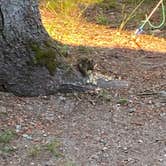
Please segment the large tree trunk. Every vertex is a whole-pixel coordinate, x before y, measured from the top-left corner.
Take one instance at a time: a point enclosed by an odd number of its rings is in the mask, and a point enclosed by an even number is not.
[[[39,12],[37,0],[0,0],[0,86],[4,89],[13,93],[17,95],[24,96],[31,96],[46,95],[55,93],[59,91],[85,90],[86,88],[82,86],[84,82],[80,74],[73,70],[64,62],[53,45],[52,41],[42,25]]]

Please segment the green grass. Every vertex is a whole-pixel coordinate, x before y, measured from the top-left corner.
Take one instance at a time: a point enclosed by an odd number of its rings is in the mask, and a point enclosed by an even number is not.
[[[109,91],[108,93],[108,91],[103,89],[103,90],[100,91],[98,95],[98,99],[99,98],[104,101],[110,102],[112,100],[112,96],[111,95]]]
[[[8,145],[3,145],[5,146],[0,147],[0,151],[4,153],[11,153],[15,151],[15,150],[12,146]]]
[[[110,23],[109,19],[101,12],[97,17],[96,15],[96,22],[101,25],[109,25]]]
[[[6,117],[7,117],[8,113],[6,112],[0,112],[0,117],[3,117],[1,116]]]
[[[85,46],[80,45],[79,47],[78,45],[78,51],[81,53],[88,54],[92,53],[93,49],[92,51],[92,48]]]
[[[117,2],[117,0],[41,0],[41,2],[45,1],[45,5],[47,9],[53,11],[57,14],[60,14],[64,16],[73,16],[74,19],[81,18],[82,18],[83,14],[88,7],[88,6],[96,4],[100,9],[100,13],[98,13],[95,17],[97,25],[98,24],[102,25],[106,25],[115,24],[118,28],[119,26],[119,31],[124,30],[129,25],[133,23],[140,24],[142,20],[145,16],[147,13],[146,9],[141,7],[145,4],[149,6],[155,6],[158,1],[156,0],[128,0],[122,1],[122,3]],[[105,11],[112,10],[113,8],[116,13],[116,11],[120,12],[121,10],[121,16],[120,14],[119,19],[116,15],[116,20],[110,20],[106,14],[105,15]],[[114,24],[113,21],[117,21]],[[71,17],[69,17],[70,21]]]
[[[5,144],[10,143],[11,140],[15,138],[16,134],[16,133],[10,130],[6,130],[0,133],[0,143],[1,143]]]
[[[43,152],[48,152],[54,156],[54,157],[58,158],[62,156],[62,155],[59,150],[60,146],[61,146],[60,142],[55,139],[45,144],[39,144],[35,145],[32,147],[28,149],[28,156],[33,157],[34,157],[34,158],[39,156],[42,152],[45,153]]]
[[[122,105],[126,105],[128,103],[128,99],[122,98],[123,99],[118,99],[120,100],[116,103]]]
[[[134,17],[135,17],[136,11],[140,8],[144,1],[145,0],[141,0],[138,4],[136,4],[135,8],[129,13],[131,14],[127,14],[126,11],[126,5],[124,5],[126,4],[122,5],[122,20],[120,25],[119,28],[120,31],[124,29],[128,22]]]
[[[32,147],[31,147],[28,152],[28,156],[33,157],[37,157],[41,152],[41,146],[37,145],[36,145]]]
[[[62,56],[67,57],[69,54],[69,46],[65,45],[59,45],[57,46],[59,51]]]
[[[126,0],[125,3],[132,4],[136,4],[140,1],[136,0]],[[145,2],[147,4],[148,2],[148,4],[158,2],[158,0],[144,0],[144,4]]]
[[[117,9],[115,8],[119,5],[118,4],[117,0],[105,0],[98,2],[98,6],[104,10],[108,10]]]
[[[10,153],[14,151],[16,150],[11,146],[10,147],[10,142],[16,137],[16,133],[10,130],[4,130],[6,131],[0,132],[0,152],[6,153]]]
[[[88,5],[96,3],[99,3],[103,1],[104,0],[40,0],[41,2],[42,3],[46,5],[46,8],[57,13],[60,13],[64,15],[72,15],[77,13],[80,12],[80,5],[85,7],[82,8],[83,12],[84,10],[87,6]]]
[[[68,161],[63,165],[66,166],[76,166],[76,164],[70,161]]]
[[[61,157],[62,155],[59,151],[60,145],[61,145],[59,141],[55,140],[52,141],[44,145],[44,149],[49,152],[56,157]]]

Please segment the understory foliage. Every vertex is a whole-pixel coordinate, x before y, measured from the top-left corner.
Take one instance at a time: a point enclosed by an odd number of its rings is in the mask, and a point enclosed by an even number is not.
[[[88,6],[95,3],[100,3],[104,0],[41,0],[41,5],[45,6],[47,9],[55,12],[59,14],[61,14],[72,15],[77,13],[77,14],[85,10],[87,7]]]
[[[69,13],[73,12],[73,9],[76,10],[81,6],[83,5],[84,6],[89,5],[87,6],[94,4],[98,4],[102,6],[100,7],[104,6],[108,8],[113,8],[119,5],[119,2],[116,0],[40,0],[40,3],[49,9],[52,10],[57,11],[55,12],[59,13],[57,12],[66,13],[70,14]],[[123,1],[123,4],[137,4],[142,1],[140,0],[127,0]],[[157,2],[157,0],[143,0],[144,3],[153,3]]]
[[[116,0],[40,0],[40,6],[47,9],[47,10],[55,13],[55,15],[59,15],[62,17],[69,17],[70,20],[72,18],[71,17],[75,19],[80,19],[84,14],[84,13],[88,7],[92,5],[97,6],[101,9],[100,10],[96,17],[96,23],[99,24],[105,25],[109,25],[113,22],[105,15],[105,11],[111,10],[110,11],[117,9],[116,10],[120,12],[121,10],[121,15],[117,21],[119,28],[119,30],[124,30],[129,21],[131,21],[135,18],[140,24],[140,21],[144,18],[146,13],[142,13],[142,9],[141,8],[143,3],[146,4],[154,4],[158,2],[157,0],[125,0],[121,2],[119,2]],[[128,6],[133,6],[130,10]]]

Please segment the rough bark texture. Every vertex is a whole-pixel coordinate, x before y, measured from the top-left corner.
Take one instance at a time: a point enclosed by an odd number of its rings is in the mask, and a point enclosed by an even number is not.
[[[0,86],[4,89],[13,93],[17,95],[24,96],[31,96],[46,95],[55,93],[58,91],[74,91],[72,90],[84,91],[86,88],[82,86],[83,84],[83,80],[79,74],[66,66],[61,57],[57,54],[55,49],[49,43],[49,49],[48,46],[48,42],[52,41],[42,25],[38,8],[38,4],[37,0],[0,0]],[[52,64],[46,64],[45,60],[46,61],[56,61]],[[50,56],[53,58],[43,57],[48,55],[48,54],[55,54]],[[49,71],[49,69],[52,70],[54,71]]]

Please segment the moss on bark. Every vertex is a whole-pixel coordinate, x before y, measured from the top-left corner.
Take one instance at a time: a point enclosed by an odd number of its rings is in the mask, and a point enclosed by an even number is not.
[[[33,63],[37,65],[45,66],[49,72],[51,74],[49,75],[54,75],[54,74],[59,63],[57,59],[57,54],[55,50],[49,46],[47,45],[44,47],[39,46],[37,43],[30,44],[32,45],[30,46],[32,50],[35,54],[35,56],[33,60]]]

